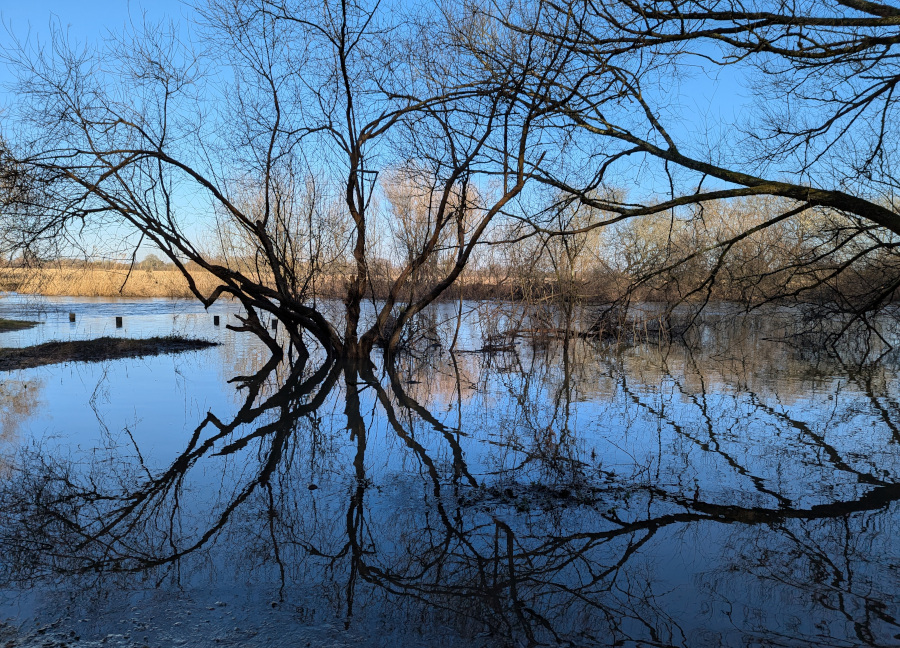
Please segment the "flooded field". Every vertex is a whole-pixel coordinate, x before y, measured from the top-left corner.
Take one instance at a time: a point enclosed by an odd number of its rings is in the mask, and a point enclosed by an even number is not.
[[[620,344],[519,338],[510,351],[483,353],[487,319],[471,304],[453,355],[446,351],[456,334],[453,304],[437,309],[429,341],[388,369],[341,367],[314,357],[301,369],[273,363],[262,343],[224,328],[238,309],[164,300],[5,299],[0,299],[0,317],[41,317],[39,327],[0,334],[0,346],[24,346],[52,340],[177,334],[214,340],[221,346],[170,356],[48,366],[0,373],[0,646],[534,646],[900,646],[900,414],[898,361],[891,355],[860,365],[766,339],[757,322],[717,321],[702,328],[695,343]]]

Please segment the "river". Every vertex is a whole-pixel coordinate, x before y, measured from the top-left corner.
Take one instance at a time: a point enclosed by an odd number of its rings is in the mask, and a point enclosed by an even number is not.
[[[3,373],[0,378],[0,645],[13,646],[570,646],[900,646],[900,409],[896,355],[854,363],[809,345],[800,348],[770,339],[771,321],[718,317],[702,325],[693,343],[662,341],[633,343],[517,338],[511,350],[485,354],[485,340],[508,320],[485,304],[468,304],[452,355],[455,303],[438,306],[421,341],[388,372],[377,356],[372,373],[329,365],[315,355],[304,368],[268,365],[266,348],[252,337],[225,328],[240,310],[225,303],[207,311],[191,301],[42,299],[8,296],[0,299],[0,317],[40,317],[39,327],[0,334],[0,346],[23,346],[54,339],[177,334],[220,341],[220,346],[182,354],[95,363],[71,363]]]

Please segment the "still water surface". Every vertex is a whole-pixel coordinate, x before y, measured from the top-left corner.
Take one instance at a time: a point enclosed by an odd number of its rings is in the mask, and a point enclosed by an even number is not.
[[[14,645],[143,646],[587,646],[900,646],[900,410],[897,362],[891,355],[862,366],[766,340],[759,322],[714,322],[702,330],[697,344],[517,343],[513,352],[482,354],[485,310],[472,306],[453,356],[445,351],[454,334],[453,306],[437,309],[430,343],[398,361],[395,370],[356,371],[312,359],[303,370],[268,365],[266,348],[253,338],[212,325],[212,315],[190,301],[45,299],[39,328],[0,334],[0,346],[112,335],[142,336],[175,333],[220,341],[219,347],[179,355],[37,368],[0,374],[0,621],[0,639]],[[36,302],[10,296],[0,300],[0,317],[33,313]],[[213,311],[232,323],[237,309],[224,305]],[[125,314],[125,328],[115,330],[112,317]]]

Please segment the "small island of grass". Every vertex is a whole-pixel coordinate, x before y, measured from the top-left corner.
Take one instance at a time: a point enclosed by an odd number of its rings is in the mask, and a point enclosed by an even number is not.
[[[22,348],[0,348],[0,371],[8,371],[68,362],[96,362],[108,360],[175,353],[201,349],[219,344],[205,340],[184,338],[175,336],[134,339],[105,337],[89,340],[62,342],[58,341]]]
[[[15,320],[0,318],[0,332],[14,331],[19,330],[29,329],[37,326],[38,322],[33,321]]]

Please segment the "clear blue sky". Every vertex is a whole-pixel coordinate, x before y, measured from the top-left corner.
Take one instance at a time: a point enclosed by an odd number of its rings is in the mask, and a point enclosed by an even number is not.
[[[84,39],[91,40],[103,36],[108,29],[121,27],[129,18],[129,13],[134,16],[140,16],[143,11],[156,18],[170,17],[178,19],[187,11],[181,0],[147,0],[142,2],[138,0],[85,0],[80,2],[73,0],[0,0],[0,16],[7,28],[11,26],[15,35],[22,36],[31,30],[32,34],[47,35],[50,20],[58,20],[60,24],[69,29],[71,34],[80,40]],[[4,31],[3,38],[8,37]]]
[[[11,36],[21,41],[27,38],[33,43],[37,39],[45,43],[48,38],[51,23],[55,23],[67,31],[70,37],[80,42],[96,42],[102,39],[111,31],[119,31],[131,18],[138,19],[146,12],[149,18],[156,20],[168,18],[178,21],[184,20],[191,10],[182,0],[55,0],[0,0],[0,50],[9,44]],[[0,65],[0,86],[4,86],[13,80],[5,65]],[[0,97],[6,95],[7,87],[0,87]]]
[[[47,40],[51,21],[63,27],[74,40],[95,42],[105,37],[110,30],[118,31],[131,19],[139,20],[144,12],[152,20],[171,19],[177,22],[187,21],[192,13],[191,0],[46,0],[0,0],[0,18],[4,26],[0,30],[0,49],[8,42],[10,30],[19,40],[28,35],[32,39]],[[740,121],[739,115],[746,108],[748,93],[740,78],[734,76],[736,68],[732,67],[724,70],[713,70],[713,79],[701,73],[683,82],[677,96],[671,96],[673,113],[678,113],[687,123],[666,123],[672,132],[687,138],[696,137],[695,129],[707,134],[715,131],[717,126]],[[0,106],[5,105],[6,85],[12,80],[8,70],[0,64]]]

